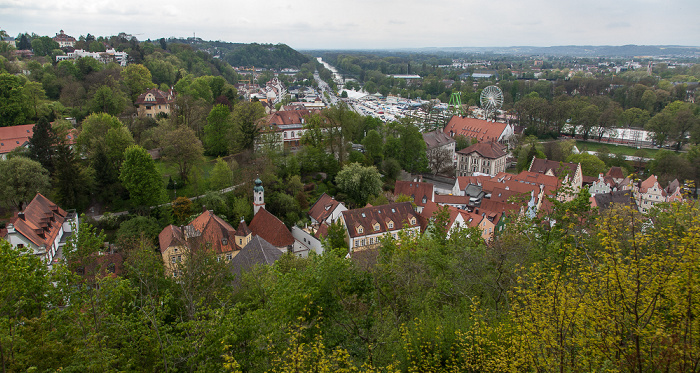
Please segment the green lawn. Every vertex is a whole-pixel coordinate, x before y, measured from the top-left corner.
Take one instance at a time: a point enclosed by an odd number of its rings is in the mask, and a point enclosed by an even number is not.
[[[177,197],[183,196],[187,197],[191,197],[203,194],[205,191],[205,183],[208,178],[210,173],[213,168],[217,157],[205,156],[205,162],[196,167],[196,177],[192,178],[188,184],[183,187],[180,186],[181,181],[179,175],[177,165],[165,163],[161,160],[155,160],[157,170],[161,175],[164,185],[167,185],[171,175],[173,179],[178,184],[177,189]],[[175,199],[176,197],[173,190],[167,190],[169,199]]]
[[[592,151],[599,152],[601,148],[606,149],[609,153],[616,154],[620,154],[632,156],[639,151],[644,152],[644,157],[649,158],[655,157],[658,150],[654,149],[644,148],[638,149],[634,147],[622,145],[618,145],[611,143],[585,142],[577,139],[576,145],[580,152],[587,151]]]

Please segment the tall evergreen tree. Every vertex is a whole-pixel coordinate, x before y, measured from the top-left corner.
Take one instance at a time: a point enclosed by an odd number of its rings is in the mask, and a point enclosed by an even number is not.
[[[32,136],[29,141],[29,150],[30,158],[38,162],[53,175],[53,158],[55,153],[56,135],[47,118],[41,117],[34,127]]]

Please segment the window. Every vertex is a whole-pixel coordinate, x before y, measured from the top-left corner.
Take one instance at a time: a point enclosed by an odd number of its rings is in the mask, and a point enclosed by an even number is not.
[[[20,248],[24,248],[24,244],[17,244],[17,246],[15,247],[22,249]]]
[[[171,256],[171,261],[172,263],[176,263],[176,256]]]
[[[226,260],[229,261],[232,259],[232,255],[231,253],[227,253],[226,256]]]
[[[224,245],[224,246],[228,244],[228,240],[225,238],[223,238],[222,241],[222,245]]]
[[[361,226],[360,225],[357,229],[358,233],[361,234],[363,233],[363,227]]]
[[[239,238],[239,246],[243,245],[242,244],[242,238]]]
[[[413,216],[410,220],[410,224],[413,225],[417,224],[416,223],[416,220]]]
[[[394,225],[392,221],[389,221],[387,225],[389,229],[393,229],[394,227]]]

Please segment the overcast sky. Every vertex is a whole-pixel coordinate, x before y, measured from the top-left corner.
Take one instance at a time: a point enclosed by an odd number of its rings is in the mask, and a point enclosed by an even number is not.
[[[221,1],[205,0],[193,1],[177,0],[151,2],[139,0],[91,0],[0,0],[0,27],[11,36],[24,32],[53,36],[62,29],[68,34],[77,38],[88,33],[98,36],[109,36],[124,32],[134,35],[140,40],[174,36],[179,37],[196,36],[206,40],[219,40],[233,42],[284,43],[296,49],[386,49],[390,48],[589,45],[657,45],[664,44],[700,46],[700,0],[495,0],[491,1],[459,0],[428,1],[424,0],[309,0]]]

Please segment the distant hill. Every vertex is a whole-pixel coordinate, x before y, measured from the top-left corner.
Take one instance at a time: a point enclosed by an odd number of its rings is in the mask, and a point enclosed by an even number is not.
[[[232,43],[220,41],[205,41],[199,38],[169,38],[168,43],[182,43],[191,45],[194,48],[205,51],[224,60],[233,66],[252,66],[271,69],[298,68],[303,64],[309,62],[310,58],[293,49],[285,44],[263,44],[253,43],[249,44],[239,43]]]

